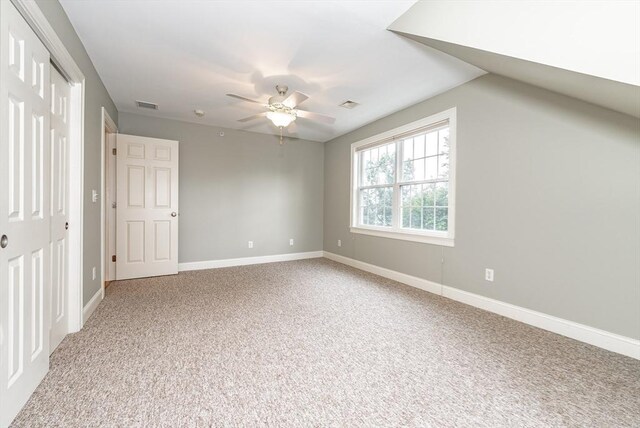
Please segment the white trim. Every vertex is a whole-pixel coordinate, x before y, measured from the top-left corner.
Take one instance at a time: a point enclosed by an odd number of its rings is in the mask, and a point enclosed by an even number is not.
[[[352,226],[349,230],[353,233],[362,234],[393,239],[433,244],[443,246],[454,247],[454,239],[443,236],[440,237],[433,234],[429,234],[418,232],[407,232],[395,229],[393,231],[385,230],[381,228],[358,226],[359,227]]]
[[[351,144],[350,172],[350,232],[382,237],[453,247],[455,235],[456,191],[457,137],[457,108],[453,107],[444,111],[375,135]],[[401,227],[401,217],[399,208],[400,196],[400,186],[408,183],[400,182],[397,176],[393,185],[394,191],[393,212],[394,224],[390,227],[374,227],[358,224],[359,213],[357,200],[358,196],[358,178],[361,167],[359,163],[359,149],[368,146],[374,147],[378,142],[382,145],[391,143],[394,137],[439,123],[448,121],[450,146],[449,151],[450,166],[448,183],[449,187],[448,222],[448,230],[445,234],[435,231],[415,231]],[[396,175],[400,170],[401,160],[397,153],[401,153],[396,148]]]
[[[68,332],[76,332],[82,327],[83,295],[83,231],[84,227],[83,208],[84,176],[84,118],[85,78],[81,70],[51,25],[34,0],[11,0],[14,5],[49,52],[51,60],[71,85],[70,141],[69,166],[70,194],[78,196],[70,198],[69,209],[69,282],[68,293],[69,311]]]
[[[69,201],[69,261],[69,285],[68,289],[69,313],[69,332],[75,332],[80,330],[82,326],[82,315],[81,310],[83,303],[83,253],[84,210],[82,197],[71,197]],[[69,166],[69,189],[70,195],[84,195],[84,92],[85,86],[84,81],[80,84],[71,85],[71,98],[70,102],[71,108]]]
[[[82,325],[86,322],[96,309],[99,305],[103,299],[102,290],[98,290],[84,308],[82,312],[83,314]]]
[[[428,292],[440,295],[442,286],[440,284],[410,275],[384,268],[371,264],[332,253],[324,251],[324,257],[337,262],[365,271],[390,279],[397,281]]]
[[[53,28],[34,0],[11,0],[12,2],[45,46],[50,53],[51,59],[60,70],[64,76],[68,80],[72,83],[82,83],[84,80],[84,76],[81,70],[58,36]]]
[[[104,106],[101,109],[101,121],[102,125],[101,140],[101,165],[100,210],[100,246],[100,280],[102,297],[104,298],[105,292],[105,261],[106,251],[105,247],[107,230],[106,229],[106,215],[105,217],[106,207],[105,201],[106,195],[106,176],[107,170],[106,166],[107,156],[106,150],[108,142],[105,139],[105,133],[117,133],[118,129],[115,123],[110,116]]]
[[[314,251],[310,252],[295,253],[250,257],[204,261],[178,263],[178,271],[185,271],[210,269],[226,267],[250,265],[306,259],[317,258],[321,258],[325,255],[323,251]]]
[[[507,303],[443,285],[442,290],[442,295],[448,298],[534,326],[549,331],[583,342],[638,359],[640,359],[640,341],[557,317]]]
[[[491,312],[558,334],[614,352],[640,360],[640,340],[634,339],[532,310],[443,285],[420,278],[370,264],[325,251],[323,256],[328,259],[427,291]]]

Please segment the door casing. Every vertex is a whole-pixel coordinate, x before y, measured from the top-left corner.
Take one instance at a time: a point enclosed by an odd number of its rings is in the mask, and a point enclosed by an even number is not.
[[[105,285],[106,281],[112,281],[116,279],[115,270],[115,264],[111,259],[112,255],[115,255],[115,233],[116,221],[115,210],[110,206],[112,202],[115,202],[114,194],[116,186],[116,156],[112,155],[112,150],[116,148],[116,137],[118,132],[118,128],[104,107],[102,107],[102,126],[101,151],[102,155],[101,162],[101,234],[101,278],[102,296],[104,299]]]

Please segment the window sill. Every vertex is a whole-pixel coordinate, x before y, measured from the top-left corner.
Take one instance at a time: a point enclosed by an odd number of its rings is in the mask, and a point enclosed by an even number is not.
[[[454,247],[454,239],[443,236],[438,236],[407,232],[401,232],[397,230],[390,231],[373,228],[359,227],[351,226],[349,230],[353,233],[362,234],[393,239],[424,243],[442,246]]]

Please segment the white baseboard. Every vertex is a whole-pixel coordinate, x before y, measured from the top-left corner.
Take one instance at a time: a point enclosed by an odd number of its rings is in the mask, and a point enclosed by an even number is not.
[[[103,299],[103,291],[102,286],[93,296],[88,303],[84,306],[83,310],[83,314],[82,325],[86,324],[85,323],[93,313]]]
[[[227,259],[204,261],[179,263],[178,268],[179,271],[185,271],[209,269],[237,266],[268,263],[307,259],[316,258],[320,258],[324,256],[324,251],[311,251],[313,252],[294,253],[274,255]]]
[[[437,283],[413,276],[388,269],[332,253],[324,251],[324,257],[337,262],[387,278],[436,294],[441,295],[442,293],[442,285]]]
[[[331,260],[427,291],[494,313],[595,346],[640,360],[640,340],[630,338],[532,310],[433,282],[420,278],[370,264],[325,251],[323,256]]]

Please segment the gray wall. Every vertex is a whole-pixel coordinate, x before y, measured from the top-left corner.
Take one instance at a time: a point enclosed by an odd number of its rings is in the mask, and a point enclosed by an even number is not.
[[[101,278],[92,279],[92,270],[93,266],[100,272],[100,203],[93,203],[91,199],[92,188],[100,192],[102,116],[100,109],[104,106],[113,120],[117,123],[118,113],[115,106],[96,71],[85,49],[63,9],[57,0],[36,0],[37,4],[66,47],[85,76],[85,84],[84,163],[84,195],[82,195],[84,212],[84,233],[83,252],[84,256],[83,271],[83,299],[85,306],[101,286]]]
[[[638,119],[494,75],[487,75],[326,143],[325,148],[325,182],[324,249],[331,252],[626,336],[640,340],[640,123]],[[444,110],[457,106],[457,161],[456,240],[454,249],[354,234],[349,233],[349,196],[350,144],[359,140]],[[495,268],[495,283],[484,282],[485,267]],[[337,239],[342,239],[343,247],[337,247]]]
[[[286,140],[283,146],[278,145],[278,137],[126,113],[120,113],[119,128],[121,133],[176,140],[180,141],[179,182],[180,223],[179,228],[179,262],[189,262],[323,250],[323,144],[301,140]],[[247,249],[248,240],[254,241],[254,249]],[[289,246],[289,238],[294,238],[294,247]],[[219,135],[219,131],[224,131],[224,138]]]

